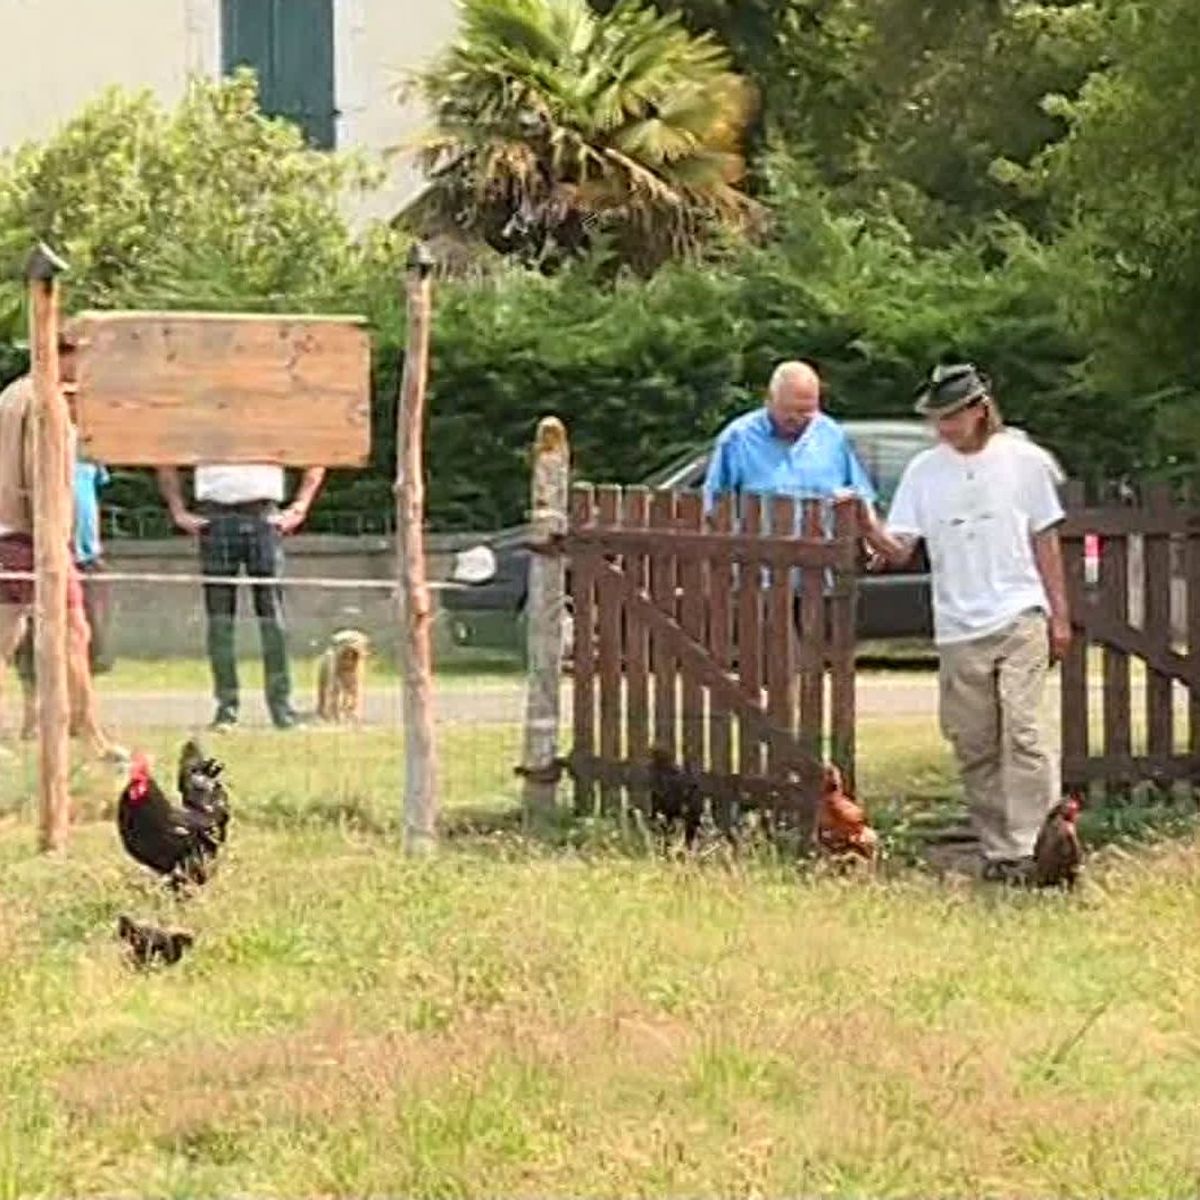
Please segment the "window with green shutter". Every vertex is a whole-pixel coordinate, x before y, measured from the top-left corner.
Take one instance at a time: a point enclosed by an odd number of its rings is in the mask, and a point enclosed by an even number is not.
[[[322,148],[333,148],[336,136],[333,0],[222,0],[222,64],[226,74],[243,65],[252,67],[259,77],[262,109],[269,115],[287,118],[300,126],[310,144]]]

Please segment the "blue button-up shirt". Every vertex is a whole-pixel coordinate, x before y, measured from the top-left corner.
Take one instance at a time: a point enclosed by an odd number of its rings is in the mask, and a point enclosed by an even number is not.
[[[871,503],[875,502],[875,490],[842,426],[823,413],[816,414],[800,437],[793,442],[777,436],[766,407],[734,419],[719,435],[711,457],[703,490],[706,511],[712,507],[718,495],[727,492],[772,496],[829,499],[838,491],[849,490]]]

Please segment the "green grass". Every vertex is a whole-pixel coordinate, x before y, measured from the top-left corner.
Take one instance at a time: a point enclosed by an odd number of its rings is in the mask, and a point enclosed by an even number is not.
[[[1078,898],[1002,896],[900,870],[875,881],[836,878],[763,856],[688,864],[656,860],[601,830],[537,840],[513,826],[515,728],[444,730],[442,791],[454,836],[432,862],[405,861],[396,842],[402,754],[395,734],[240,734],[221,742],[238,795],[230,857],[206,894],[182,906],[166,899],[121,855],[110,819],[117,781],[94,766],[76,769],[79,818],[64,859],[36,857],[28,761],[0,770],[0,1197],[67,1195],[819,1195],[1193,1196],[1200,1158],[1190,1124],[1200,1086],[1200,943],[1190,935],[1200,911],[1200,852],[1189,841],[1099,861]],[[899,830],[914,809],[953,803],[950,765],[929,720],[862,724],[862,790],[880,822]],[[138,976],[121,966],[112,931],[120,911],[187,924],[197,932],[196,951],[177,968]]]

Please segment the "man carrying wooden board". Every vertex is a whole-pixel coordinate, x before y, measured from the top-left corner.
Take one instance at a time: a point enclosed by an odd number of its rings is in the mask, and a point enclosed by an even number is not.
[[[0,678],[7,671],[33,617],[34,583],[31,577],[34,569],[33,458],[34,448],[33,385],[31,376],[25,374],[0,393]],[[68,670],[72,734],[83,737],[99,759],[121,764],[127,757],[125,750],[113,744],[100,726],[89,661],[91,632],[85,612],[83,591],[78,571],[73,567],[68,582]],[[69,405],[74,393],[75,365],[75,338],[65,330],[60,343],[60,376]]]
[[[178,470],[173,467],[158,468],[160,488],[177,528],[199,539],[202,574],[218,581],[204,584],[208,655],[213,679],[216,709],[211,728],[224,731],[236,726],[239,714],[239,685],[236,654],[237,585],[229,580],[243,572],[252,579],[271,580],[252,587],[254,609],[258,619],[264,668],[266,701],[273,724],[280,730],[292,729],[298,718],[291,701],[292,687],[285,628],[282,590],[277,581],[283,570],[282,538],[300,528],[325,477],[324,467],[308,467],[290,504],[284,507],[285,475],[283,467],[264,464],[206,464],[196,467],[193,481],[194,511],[186,506]]]

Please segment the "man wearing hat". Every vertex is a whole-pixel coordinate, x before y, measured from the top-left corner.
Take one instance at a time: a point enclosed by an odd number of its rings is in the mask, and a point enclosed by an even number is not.
[[[1057,792],[1056,770],[1039,721],[1048,666],[1065,654],[1072,637],[1058,529],[1064,515],[1058,496],[1053,458],[1029,439],[1004,429],[986,376],[971,364],[936,367],[920,392],[915,409],[935,422],[939,444],[915,457],[904,472],[884,526],[868,507],[864,514],[867,541],[878,557],[897,566],[909,561],[919,538],[925,540],[931,565],[935,632],[940,662],[940,719],[943,732],[953,746],[982,853],[984,879],[1021,882],[1028,877],[1035,839]]]

